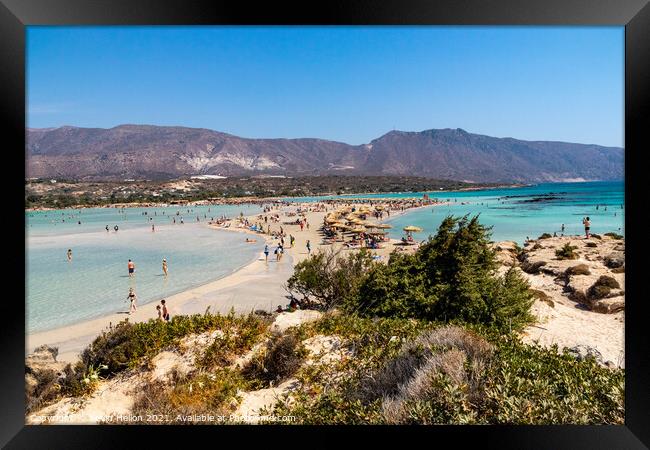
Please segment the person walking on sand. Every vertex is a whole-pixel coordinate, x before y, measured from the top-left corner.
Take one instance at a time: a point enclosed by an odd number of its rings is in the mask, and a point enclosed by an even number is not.
[[[295,239],[292,234],[291,236],[290,234],[290,244],[292,249],[294,247]]]
[[[155,228],[154,224],[152,224],[151,229],[152,232],[155,232]]]
[[[67,253],[67,257],[68,261],[71,261],[72,259],[72,250],[70,249],[68,249]]]
[[[267,243],[264,248],[265,260],[267,263],[268,261],[269,249]]]
[[[157,320],[162,321],[163,321],[162,314],[161,306],[159,305],[156,306],[157,314]]]
[[[165,299],[163,299],[161,300],[162,310],[162,316],[165,321],[168,322],[170,321],[170,316],[167,308]]]
[[[137,297],[133,290],[133,288],[129,288],[129,293],[127,297],[127,298],[130,302],[130,306],[128,314],[131,314],[132,311],[137,311],[137,307],[136,303],[137,301]]]
[[[129,277],[132,277],[134,273],[135,268],[134,264],[131,259],[129,259],[127,264],[128,268]]]
[[[590,237],[590,225],[591,225],[589,216],[583,219],[583,223],[585,230],[586,239],[589,239]]]
[[[307,252],[308,250],[308,255],[310,255],[311,251],[311,247],[310,240],[307,240],[306,244]]]
[[[165,258],[163,258],[162,263],[162,269],[165,276],[169,275],[168,274],[168,267],[167,262]]]
[[[303,231],[304,226],[304,222],[302,221],[300,221],[300,230]]]
[[[563,223],[561,226],[561,231],[563,234],[565,230],[565,226]]]

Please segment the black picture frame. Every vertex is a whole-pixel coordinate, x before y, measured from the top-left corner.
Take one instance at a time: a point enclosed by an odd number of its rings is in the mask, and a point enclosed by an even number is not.
[[[242,24],[349,25],[366,24],[401,25],[625,25],[625,200],[628,211],[625,220],[627,246],[626,283],[626,418],[624,426],[520,426],[356,427],[354,431],[363,434],[363,439],[400,443],[409,438],[422,438],[431,446],[440,445],[443,439],[456,446],[470,442],[485,447],[510,448],[635,449],[650,446],[650,370],[642,272],[643,243],[640,217],[647,188],[642,175],[644,152],[649,152],[644,135],[650,123],[650,7],[647,0],[518,0],[456,0],[324,1],[298,4],[267,2],[259,4],[189,0],[0,0],[0,93],[4,156],[17,159],[16,165],[5,165],[5,178],[11,193],[4,202],[16,211],[8,216],[15,227],[4,236],[20,236],[24,231],[24,223],[15,219],[25,211],[19,190],[25,179],[18,167],[25,162],[17,149],[25,146],[25,28],[29,25],[141,25]],[[7,283],[18,287],[16,295],[5,292],[3,313],[0,374],[2,395],[0,411],[0,445],[10,448],[76,448],[127,447],[138,437],[144,437],[150,447],[170,440],[170,430],[156,427],[62,426],[24,426],[24,347],[25,331],[24,316],[24,286],[15,281],[25,278],[24,264],[13,264],[4,271]],[[262,435],[265,440],[296,439],[296,428],[235,426],[231,427],[190,427],[192,442],[226,436],[235,437],[249,447],[251,437]],[[350,432],[350,427],[302,427],[298,433],[320,433],[319,443],[338,442]],[[19,239],[11,239],[16,249],[11,262],[23,260],[24,252]]]

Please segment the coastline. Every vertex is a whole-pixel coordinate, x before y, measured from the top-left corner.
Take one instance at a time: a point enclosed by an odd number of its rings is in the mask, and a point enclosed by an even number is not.
[[[82,350],[97,336],[103,331],[126,319],[133,323],[146,321],[157,317],[157,313],[154,305],[158,303],[159,299],[138,306],[138,310],[130,315],[123,311],[116,312],[94,319],[86,320],[61,327],[26,334],[26,354],[30,353],[37,347],[45,344],[59,347],[59,360],[70,361],[76,359],[78,352]],[[195,287],[190,288],[166,297],[171,315],[184,314],[185,305],[194,302],[210,294],[217,295],[220,290],[239,285],[258,275],[264,275],[268,270],[259,254],[255,258],[226,275]],[[230,307],[225,310],[221,307],[220,312],[227,313]],[[210,305],[213,312],[216,305]],[[204,312],[206,308],[202,310],[196,312]]]
[[[132,208],[165,207],[184,205],[192,206],[256,204],[264,203],[285,202],[294,202],[293,198],[297,199],[307,197],[318,199],[324,199],[324,197],[337,196],[337,199],[326,199],[329,200],[345,200],[347,196],[377,195],[384,194],[417,194],[413,192],[399,191],[401,192],[368,192],[344,194],[338,194],[334,192],[307,196],[300,196],[292,197],[286,196],[264,197],[242,197],[224,198],[213,200],[195,200],[179,201],[178,203],[160,202],[128,202],[110,203],[99,205],[78,205],[61,208],[39,207],[24,208],[26,212],[65,210],[119,208]],[[421,191],[424,193],[478,191],[507,188],[518,188],[531,186],[534,184],[506,184],[489,187],[469,187],[451,190],[435,191]],[[391,197],[369,197],[368,199],[376,200],[391,199]],[[355,197],[350,200],[360,200],[365,199],[362,197]],[[415,195],[411,198],[420,198]]]
[[[321,237],[318,230],[326,214],[326,210],[310,211],[305,214],[311,228],[300,231],[299,225],[270,221],[271,231],[276,233],[282,226],[287,234],[292,234],[296,240],[294,247],[285,247],[285,257],[279,262],[275,262],[272,245],[275,240],[272,236],[251,231],[246,228],[234,226],[235,219],[229,220],[231,227],[223,227],[212,224],[207,227],[217,230],[235,232],[246,235],[255,235],[257,240],[254,245],[260,245],[260,252],[254,260],[225,276],[193,288],[165,297],[171,315],[203,313],[209,306],[211,312],[228,313],[232,307],[237,312],[247,313],[260,308],[271,312],[279,305],[287,305],[286,292],[283,285],[293,272],[294,265],[308,257],[306,246],[307,239],[311,242],[312,251],[332,246],[335,250],[347,251],[341,244],[327,245],[321,244]],[[63,361],[74,361],[83,349],[105,330],[128,318],[131,323],[142,322],[158,317],[155,307],[156,300],[140,306],[137,311],[129,315],[121,311],[97,318],[49,330],[26,334],[25,349],[27,355],[37,347],[45,344],[59,348],[59,359]],[[295,203],[274,208],[268,215],[279,214],[286,220],[286,213],[301,207],[315,210],[318,203]],[[372,252],[380,257],[387,257],[394,246],[387,243],[383,248]],[[435,207],[443,203],[425,205],[391,213],[391,217],[424,207]],[[270,246],[271,252],[268,263],[265,263],[262,251],[264,243]],[[255,222],[260,214],[245,217],[249,220]],[[390,243],[399,241],[391,238]]]

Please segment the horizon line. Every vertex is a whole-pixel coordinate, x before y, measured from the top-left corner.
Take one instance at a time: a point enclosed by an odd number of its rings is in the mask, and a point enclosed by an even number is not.
[[[247,137],[210,128],[181,125],[161,125],[141,123],[142,124],[130,123],[123,123],[112,127],[101,127],[79,126],[66,124],[54,127],[25,127],[25,131],[51,131],[67,127],[71,128],[109,130],[116,128],[127,126],[135,126],[165,128],[183,128],[199,130],[205,130],[228,135],[242,139],[286,140],[299,140],[306,139],[321,140],[339,143],[355,147],[367,146],[373,141],[394,132],[407,133],[423,133],[429,131],[439,131],[443,130],[458,131],[473,135],[493,138],[498,139],[510,139],[528,142],[537,142],[560,143],[596,146],[606,148],[625,149],[624,145],[620,146],[575,142],[556,140],[532,139],[523,139],[510,136],[496,136],[485,134],[471,132],[459,127],[455,128],[430,128],[418,131],[392,129],[375,138],[369,142],[360,144],[352,144],[342,141],[332,139],[317,137],[293,137],[289,138],[285,137]]]

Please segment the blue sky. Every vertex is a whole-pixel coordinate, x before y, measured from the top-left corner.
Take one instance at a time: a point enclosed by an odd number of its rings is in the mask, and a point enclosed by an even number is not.
[[[125,123],[203,127],[246,137],[315,137],[357,144],[366,143],[391,130],[419,131],[434,128],[461,128],[475,133],[532,140],[550,140],[624,146],[624,27],[161,27],[27,27],[27,127],[55,127],[65,125],[108,128]]]

